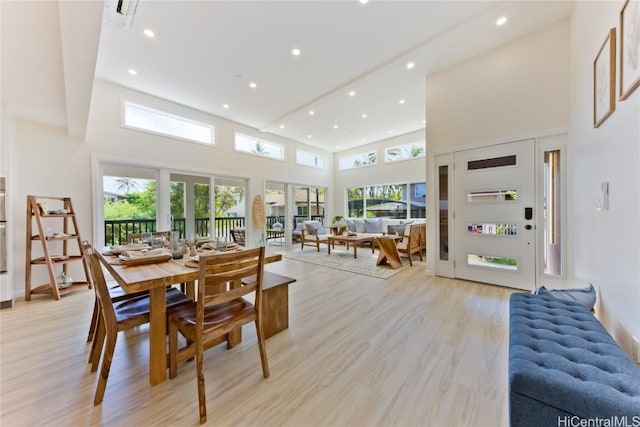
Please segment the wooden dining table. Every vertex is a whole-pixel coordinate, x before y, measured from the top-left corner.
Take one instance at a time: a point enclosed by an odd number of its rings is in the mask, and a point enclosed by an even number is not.
[[[109,255],[111,248],[103,248],[99,254],[107,270],[123,289],[127,293],[149,291],[150,297],[149,372],[149,380],[152,385],[156,385],[166,380],[167,373],[166,338],[166,287],[181,283],[187,283],[191,290],[188,294],[193,297],[193,287],[199,276],[199,268],[187,266],[188,257],[182,259],[150,264],[138,265],[123,265],[117,256]],[[265,253],[265,264],[282,260],[282,255],[275,253]]]

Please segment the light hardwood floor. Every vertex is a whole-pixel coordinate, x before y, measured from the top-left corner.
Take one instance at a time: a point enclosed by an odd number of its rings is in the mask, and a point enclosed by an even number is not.
[[[234,426],[492,426],[507,425],[507,395],[508,297],[514,290],[494,286],[427,276],[420,264],[383,280],[286,259],[267,268],[299,279],[290,286],[290,328],[266,341],[271,373],[266,381],[262,376],[254,328],[244,327],[244,342],[230,351],[223,345],[206,352],[205,368],[209,425]],[[39,296],[30,302],[18,301],[13,309],[0,310],[0,423],[3,427],[49,425],[64,426],[105,425],[111,426],[198,425],[198,404],[194,362],[181,363],[177,377],[152,388],[148,382],[147,326],[140,327],[120,335],[104,400],[100,406],[92,406],[98,373],[90,373],[86,336],[93,305],[93,290],[66,295],[61,301]]]

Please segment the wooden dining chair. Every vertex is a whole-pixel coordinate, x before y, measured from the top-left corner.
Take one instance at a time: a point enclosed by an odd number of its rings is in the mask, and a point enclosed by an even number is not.
[[[148,295],[148,291],[144,291],[132,293],[126,293],[118,284],[106,287],[108,287],[109,294],[112,302],[116,303],[141,296]],[[92,347],[90,352],[89,363],[92,363],[92,356],[95,349],[95,343],[94,338],[97,327],[98,321],[100,315],[98,298],[96,296],[89,329],[87,338],[87,342],[92,342]],[[92,249],[91,244],[85,240],[81,242],[83,253]]]
[[[196,357],[196,361],[200,422],[205,423],[207,419],[203,358],[204,350],[225,341],[232,330],[251,322],[255,323],[264,379],[269,377],[269,371],[262,326],[262,309],[263,299],[262,294],[264,263],[264,246],[242,251],[200,256],[197,302],[179,307],[168,315],[169,327],[169,359],[170,379],[177,375],[177,363]],[[187,344],[178,350],[178,331],[186,338]],[[255,275],[254,281],[242,285],[242,279]],[[256,294],[254,304],[243,297],[249,294]]]
[[[92,365],[91,372],[96,372],[104,345],[104,353],[98,382],[94,399],[94,406],[102,402],[104,395],[117,339],[118,332],[132,328],[149,322],[149,310],[150,300],[148,295],[144,295],[114,303],[109,292],[98,253],[92,248],[83,246],[83,254],[90,266],[90,270],[93,280],[98,306],[98,318],[96,322],[96,331],[90,357]],[[192,300],[175,288],[167,288],[166,302],[167,310],[192,302]]]

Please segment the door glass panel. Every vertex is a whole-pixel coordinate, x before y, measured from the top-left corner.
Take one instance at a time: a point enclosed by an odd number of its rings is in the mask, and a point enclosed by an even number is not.
[[[114,165],[105,165],[103,174],[104,220],[104,234],[106,246],[118,245],[126,243],[128,235],[132,233],[151,232],[156,231],[156,170]]]
[[[185,238],[185,227],[186,223],[185,206],[185,182],[179,181],[170,181],[170,210],[172,218],[171,231],[178,231],[180,238]]]
[[[235,227],[245,227],[245,204],[244,200],[245,194],[245,184],[242,182],[235,183],[231,180],[215,179],[217,184],[214,189],[215,195],[215,213],[214,236],[226,237],[228,241],[232,241],[230,230]]]
[[[172,219],[171,230],[178,232],[180,238],[185,238],[191,241],[198,237],[210,236],[211,232],[210,215],[210,177],[176,173],[171,173],[169,185],[170,215]]]
[[[467,170],[474,170],[508,166],[512,166],[516,165],[516,155],[510,155],[508,156],[504,156],[484,159],[468,161],[467,166]]]
[[[210,191],[210,185],[202,183],[194,183],[194,229],[195,236],[207,236],[210,234],[211,226],[210,222],[211,214]]]
[[[324,223],[326,189],[322,188],[297,186],[294,189],[294,200],[295,204],[294,213],[295,211],[294,220],[296,225],[304,220],[317,220]]]
[[[438,218],[439,224],[439,259],[443,261],[448,261],[449,259],[448,211],[448,178],[449,180],[448,171],[448,165],[439,166],[439,214]]]
[[[560,156],[560,150],[553,150],[544,152],[544,255],[544,273],[559,276],[562,274],[562,268],[561,255],[562,251],[561,230],[561,214],[562,210]]]
[[[517,201],[517,190],[508,190],[496,189],[498,190],[475,191],[467,193],[467,202],[472,203],[504,202]]]
[[[468,254],[467,259],[467,263],[469,266],[482,267],[496,269],[504,271],[517,271],[517,261],[515,258],[505,257],[500,257],[483,255],[473,254]]]
[[[473,234],[483,235],[490,236],[517,236],[517,224],[491,223],[471,223],[467,225],[467,229],[468,233]]]
[[[426,218],[426,183],[423,182],[419,183],[413,183],[409,184],[410,205],[410,209],[409,218]]]
[[[286,221],[285,211],[286,205],[286,197],[285,184],[279,183],[267,182],[265,190],[266,224],[267,231],[266,238],[268,244],[282,244],[285,231],[289,226]]]

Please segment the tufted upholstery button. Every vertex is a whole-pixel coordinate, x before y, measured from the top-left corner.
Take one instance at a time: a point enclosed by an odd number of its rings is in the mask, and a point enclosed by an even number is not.
[[[614,415],[628,414],[632,416],[640,413],[640,372],[599,322],[588,309],[577,304],[547,296],[513,293],[510,302],[509,360],[510,425],[556,425],[558,410],[562,413],[577,414],[584,418],[609,418]]]

